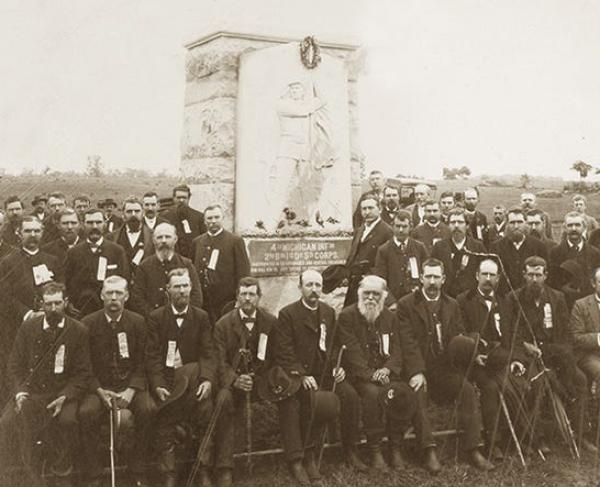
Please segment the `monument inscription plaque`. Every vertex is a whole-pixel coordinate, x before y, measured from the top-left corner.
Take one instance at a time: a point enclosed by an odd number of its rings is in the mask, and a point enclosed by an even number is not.
[[[330,265],[337,264],[344,264],[351,242],[349,238],[340,237],[320,238],[304,237],[300,238],[292,238],[264,239],[256,238],[248,239],[247,245],[251,264],[251,275],[258,277],[292,275],[298,276],[301,271],[308,268],[323,269]]]

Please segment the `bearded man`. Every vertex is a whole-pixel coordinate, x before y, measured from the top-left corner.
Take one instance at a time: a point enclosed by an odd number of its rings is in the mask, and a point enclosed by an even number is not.
[[[509,209],[508,213],[505,237],[498,240],[491,245],[490,252],[498,255],[502,265],[505,274],[501,280],[498,290],[499,294],[504,295],[508,293],[511,289],[515,289],[522,286],[524,282],[524,262],[528,257],[536,255],[546,259],[547,255],[546,247],[541,241],[528,233],[527,225],[525,221],[525,216],[522,209],[517,207]]]
[[[60,211],[57,217],[60,236],[61,237],[43,246],[41,250],[57,257],[62,264],[65,263],[67,251],[79,243],[80,222],[77,214],[73,208],[65,208],[64,210]]]
[[[483,242],[486,246],[489,242],[487,217],[480,210],[476,209],[479,202],[479,192],[477,188],[469,188],[464,191],[464,200],[465,214],[468,227],[468,231],[472,237]]]
[[[441,222],[441,214],[439,204],[436,200],[429,200],[424,203],[424,212],[425,210],[424,222],[414,228],[411,234],[412,238],[419,241],[424,244],[428,252],[431,253],[433,247],[437,242],[450,237],[450,231],[447,225]]]
[[[403,379],[403,354],[397,331],[397,323],[395,314],[385,307],[387,288],[385,280],[378,276],[369,275],[362,278],[358,291],[358,302],[343,309],[338,320],[341,342],[347,347],[344,363],[348,371],[348,379],[361,397],[364,429],[367,437],[367,447],[370,453],[372,468],[385,468],[386,464],[381,451],[382,436],[386,433],[390,441],[390,465],[395,469],[403,469],[403,461],[400,448],[405,432],[408,428],[416,407],[416,399],[412,390]]]

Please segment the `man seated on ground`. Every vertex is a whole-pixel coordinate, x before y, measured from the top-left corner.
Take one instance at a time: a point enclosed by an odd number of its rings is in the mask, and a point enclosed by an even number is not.
[[[370,275],[363,278],[359,287],[359,299],[357,303],[343,309],[340,315],[338,324],[341,343],[347,347],[344,357],[344,363],[348,372],[348,379],[360,396],[362,405],[362,416],[372,468],[383,469],[387,467],[381,449],[382,438],[386,433],[389,441],[389,464],[394,469],[402,469],[404,464],[400,448],[403,441],[404,434],[409,427],[416,408],[416,399],[412,390],[403,379],[403,356],[397,331],[396,315],[385,307],[387,289],[385,281],[377,276]]]
[[[50,282],[41,289],[43,313],[25,321],[19,328],[8,364],[8,374],[15,392],[14,403],[5,408],[0,421],[0,472],[7,472],[4,462],[15,456],[21,459],[25,468],[30,469],[32,464],[32,450],[41,433],[46,432],[48,436],[47,444],[52,446],[56,458],[47,459],[56,478],[56,484],[60,486],[71,486],[70,475],[72,468],[72,459],[76,455],[77,435],[77,412],[78,402],[89,386],[91,374],[88,339],[85,327],[79,322],[65,315],[65,288],[63,284]]]
[[[134,443],[128,459],[128,465],[136,487],[148,486],[144,465],[148,457],[149,427],[156,410],[156,406],[147,388],[145,369],[146,324],[144,318],[136,313],[123,309],[129,296],[127,281],[119,276],[111,276],[104,281],[101,293],[104,308],[86,316],[82,320],[88,331],[93,378],[88,392],[81,402],[78,415],[82,431],[82,451],[85,461],[86,476],[90,482],[88,487],[100,487],[102,483],[102,466],[99,446],[100,440],[100,427],[102,423],[108,424],[108,412],[114,405],[119,409],[127,409],[133,413],[135,430]]]
[[[589,433],[586,411],[588,395],[588,384],[585,374],[577,367],[567,331],[569,314],[563,293],[551,288],[546,284],[547,272],[547,263],[542,257],[533,256],[526,259],[524,267],[525,284],[510,294],[507,299],[508,312],[511,330],[514,335],[509,340],[516,345],[512,358],[511,369],[516,375],[529,378],[527,389],[532,388],[528,401],[530,406],[536,403],[535,394],[545,395],[545,389],[542,385],[531,387],[532,378],[547,368],[556,376],[557,381],[550,380],[551,394],[557,394],[564,401],[570,421],[578,439]],[[540,451],[545,454],[550,451],[544,440],[544,433],[542,430],[533,440]],[[585,440],[580,446],[587,448],[591,445]],[[548,378],[542,378],[537,384],[541,384]],[[539,412],[532,410],[530,414],[534,416]]]
[[[311,398],[319,391],[329,391],[336,382],[335,392],[341,405],[340,413],[342,440],[349,464],[359,470],[365,470],[364,464],[360,461],[355,448],[358,438],[359,399],[355,390],[346,379],[344,367],[335,368],[340,336],[336,336],[335,313],[331,307],[320,300],[322,289],[322,276],[318,271],[308,269],[301,274],[299,284],[301,298],[281,309],[273,335],[274,362],[293,378],[301,378],[301,386],[298,391],[277,403],[279,412],[280,432],[285,455],[294,478],[299,485],[307,485],[321,478],[316,462],[316,449],[324,424],[314,421],[315,415],[311,408]]]
[[[441,222],[441,215],[438,202],[434,200],[429,200],[424,204],[425,214],[425,218],[424,222],[413,229],[411,235],[414,239],[419,241],[424,244],[428,252],[431,253],[433,247],[437,242],[450,237],[450,231],[447,225]]]
[[[483,442],[481,436],[482,425],[478,398],[473,385],[465,378],[464,374],[453,365],[454,359],[448,352],[450,345],[455,338],[465,331],[458,303],[441,291],[445,278],[443,263],[436,259],[429,259],[423,263],[421,279],[422,289],[417,290],[401,299],[397,304],[398,328],[404,356],[404,365],[410,385],[417,394],[418,406],[414,422],[418,440],[425,453],[425,465],[430,472],[437,473],[441,468],[436,451],[436,446],[427,410],[427,399],[429,395],[437,403],[456,403],[458,428],[461,432],[460,437],[461,448],[469,460],[477,469],[489,470],[494,467],[480,452]]]

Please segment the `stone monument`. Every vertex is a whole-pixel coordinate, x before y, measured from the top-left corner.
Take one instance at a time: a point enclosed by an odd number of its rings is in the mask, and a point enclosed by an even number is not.
[[[218,32],[188,45],[181,170],[192,190],[191,206],[202,210],[207,204],[220,203],[226,211],[226,226],[244,237],[249,251],[253,275],[261,278],[266,305],[274,311],[297,297],[297,277],[300,271],[309,267],[324,268],[332,264],[344,263],[350,242],[353,203],[359,194],[363,155],[358,151],[357,78],[363,65],[357,46],[316,42],[313,37],[297,40]]]

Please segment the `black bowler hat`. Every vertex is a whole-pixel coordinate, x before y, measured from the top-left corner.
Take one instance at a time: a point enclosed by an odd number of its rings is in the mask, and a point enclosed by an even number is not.
[[[258,382],[257,390],[260,398],[272,402],[278,402],[291,396],[297,392],[301,385],[301,376],[289,376],[281,366],[275,366],[268,370],[262,380]]]
[[[173,403],[182,397],[189,388],[193,387],[198,381],[199,371],[197,362],[192,362],[175,369],[173,379],[173,387],[168,397],[162,402],[159,401],[157,405],[159,411]]]
[[[35,195],[31,203],[33,207],[34,206],[37,205],[38,202],[47,202],[48,200],[48,198],[46,196],[42,195]]]

